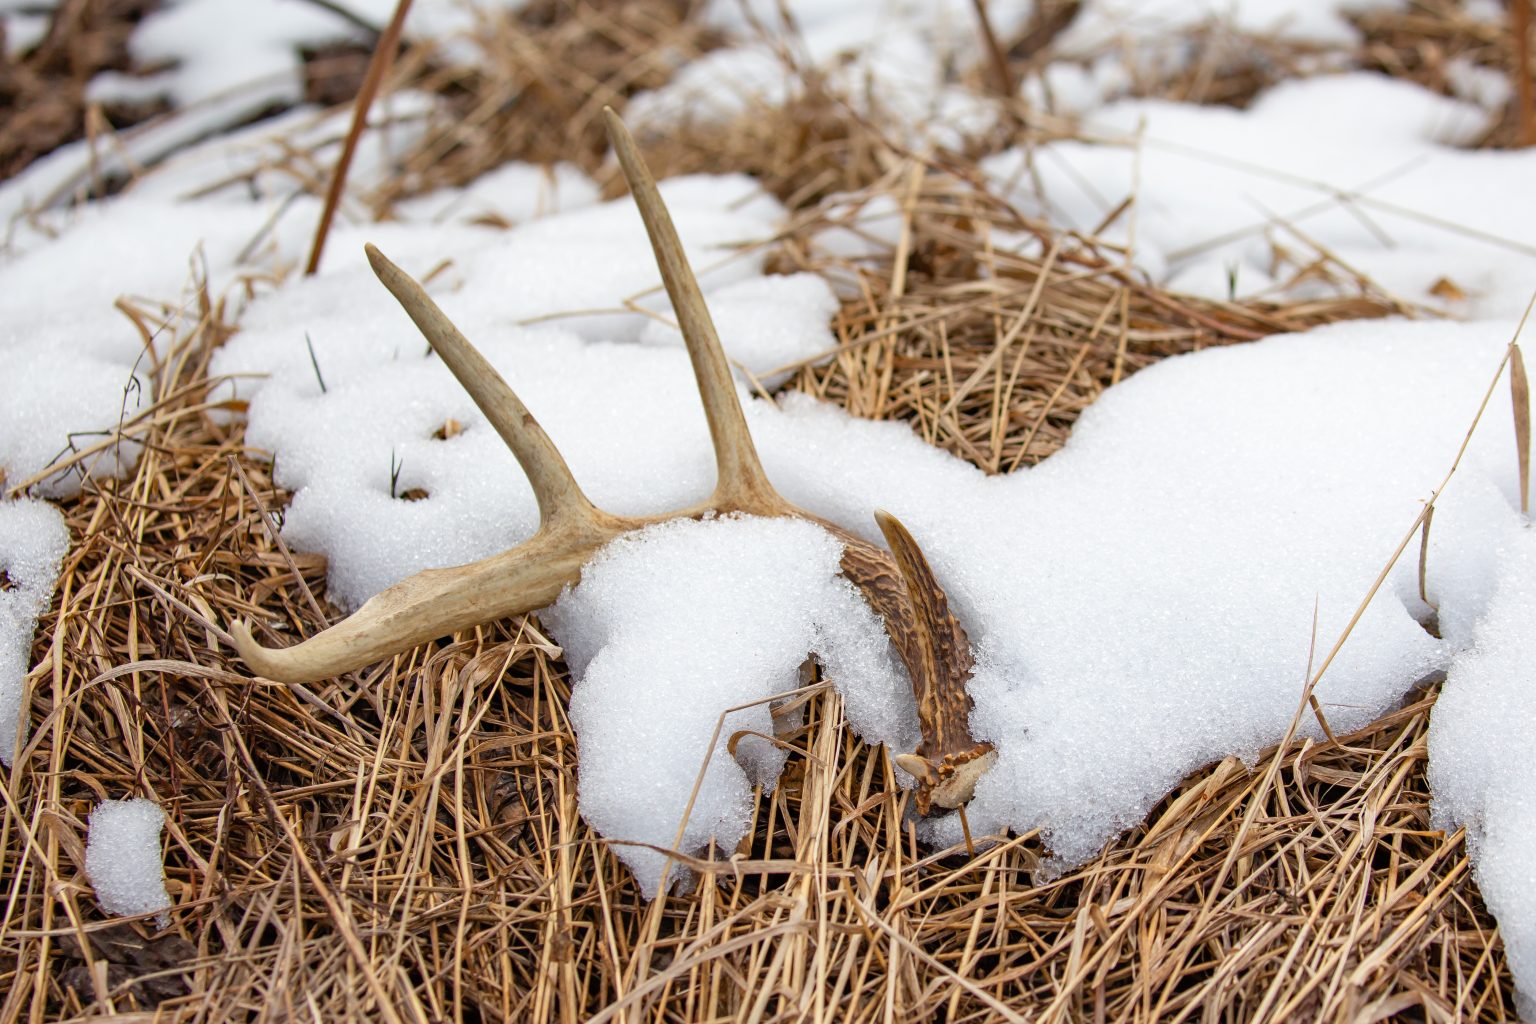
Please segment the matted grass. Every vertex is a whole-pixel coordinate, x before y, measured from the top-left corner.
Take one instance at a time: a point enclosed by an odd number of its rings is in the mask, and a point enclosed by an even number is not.
[[[612,851],[577,815],[578,751],[566,717],[569,675],[535,619],[496,622],[310,688],[247,677],[223,636],[223,624],[256,614],[308,636],[331,621],[321,559],[285,549],[273,523],[286,502],[236,426],[219,425],[206,409],[208,355],[233,329],[218,298],[204,295],[190,318],[137,307],[157,337],[153,409],[125,427],[146,449],[126,480],[93,482],[65,507],[74,541],[34,651],[30,743],[4,785],[0,877],[9,898],[0,926],[0,1020],[50,1020],[154,1009],[163,1019],[610,1020],[1508,1020],[1514,1017],[1502,945],[1472,881],[1463,840],[1429,828],[1425,735],[1435,689],[1415,692],[1398,711],[1357,734],[1271,750],[1250,767],[1229,760],[1196,773],[1089,865],[1052,881],[1033,876],[1043,850],[1034,834],[941,851],[917,845],[884,753],[852,738],[831,688],[812,682],[786,771],[739,849],[679,863],[692,889],[647,904]],[[1289,308],[1201,302],[1157,291],[1125,268],[1123,254],[1028,223],[977,185],[958,154],[923,160],[883,141],[876,130],[824,96],[779,115],[807,126],[799,146],[783,145],[785,122],[755,117],[717,133],[713,151],[695,136],[647,141],[657,169],[750,169],[803,213],[773,248],[775,267],[837,270],[859,286],[833,325],[840,347],[828,365],[802,368],[792,384],[863,416],[906,419],[928,440],[993,472],[1043,459],[1061,445],[1077,415],[1112,381],[1169,354],[1397,308],[1381,295]],[[99,798],[152,792],[166,809],[170,923],[112,921],[97,909],[81,869],[85,816]],[[560,98],[533,104],[522,143],[490,141],[518,121],[505,111],[428,146],[442,177],[468,176],[522,146],[599,165],[584,121],[556,154],[549,119],[588,85],[550,67],[541,81]],[[895,197],[906,227],[889,259],[829,268],[812,243],[826,215],[813,202],[834,190]],[[524,26],[518,52],[534,52],[547,33],[599,48],[589,9],[550,8],[546,22]],[[1043,257],[1004,255],[993,242],[997,230],[1041,232]],[[602,67],[617,81],[645,63],[625,42]],[[448,75],[405,60],[403,74]]]

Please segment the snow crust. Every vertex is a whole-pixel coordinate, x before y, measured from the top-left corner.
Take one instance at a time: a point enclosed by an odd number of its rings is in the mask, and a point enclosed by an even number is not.
[[[165,813],[154,801],[142,797],[123,800],[104,800],[90,814],[86,847],[85,870],[94,887],[98,903],[108,914],[130,916],[166,911],[173,903],[166,889],[159,837],[165,825]]]
[[[19,739],[25,740],[21,719],[25,677],[30,665],[29,656],[38,618],[47,608],[56,584],[59,568],[68,546],[68,532],[60,512],[44,502],[24,499],[0,502],[0,762],[10,766]]]

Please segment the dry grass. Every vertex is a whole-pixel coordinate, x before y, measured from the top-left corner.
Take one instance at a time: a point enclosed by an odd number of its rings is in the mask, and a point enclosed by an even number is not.
[[[74,542],[34,652],[30,744],[4,785],[0,877],[9,899],[0,927],[0,1021],[72,1019],[157,1008],[164,1019],[635,1020],[1506,1020],[1514,1017],[1502,945],[1471,879],[1463,840],[1429,828],[1425,737],[1433,687],[1362,733],[1272,750],[1251,767],[1227,761],[1192,775],[1138,826],[1072,875],[1036,885],[1039,838],[1013,835],[975,853],[917,847],[885,756],[852,738],[832,690],[815,685],[784,776],[740,849],[685,864],[693,891],[647,904],[612,851],[577,815],[577,748],[566,717],[569,676],[535,620],[497,622],[309,689],[248,678],[222,638],[222,623],[257,613],[305,636],[327,624],[323,563],[279,544],[271,521],[287,501],[233,428],[212,421],[205,406],[208,355],[232,330],[217,297],[206,297],[190,319],[144,308],[147,320],[172,319],[156,342],[155,408],[132,428],[146,453],[125,481],[93,481],[66,509]],[[803,213],[774,250],[776,267],[837,270],[859,285],[834,324],[840,347],[830,364],[802,369],[794,384],[862,415],[909,420],[928,440],[995,472],[1043,458],[1060,446],[1077,415],[1112,381],[1169,354],[1392,308],[1375,296],[1288,309],[1191,301],[1150,288],[1125,269],[1123,254],[1031,224],[972,182],[963,156],[917,159],[814,91],[803,106],[718,133],[714,158],[699,138],[651,139],[648,156],[665,168],[751,169]],[[452,180],[512,155],[565,156],[598,167],[588,77],[558,54],[607,53],[599,79],[620,95],[652,69],[628,33],[642,5],[616,3],[524,26],[516,50],[544,93],[507,111],[500,85],[402,60],[403,73],[433,76],[472,113],[416,159]],[[81,870],[85,815],[99,798],[152,792],[169,813],[166,866],[175,906],[169,925],[112,922],[97,909]],[[906,228],[890,257],[832,268],[814,244],[828,214],[815,201],[836,190],[895,196]],[[1010,256],[994,244],[997,231],[1041,232],[1043,257]],[[552,127],[573,109],[580,115],[562,141]]]

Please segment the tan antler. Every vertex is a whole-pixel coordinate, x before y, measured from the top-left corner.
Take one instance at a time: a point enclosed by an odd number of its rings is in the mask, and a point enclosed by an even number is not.
[[[932,805],[955,808],[969,800],[977,779],[992,762],[991,746],[971,739],[968,722],[971,703],[965,687],[973,665],[966,636],[915,541],[893,516],[876,515],[892,554],[788,503],[771,485],[756,453],[718,337],[665,205],[627,130],[611,110],[605,111],[611,138],[648,232],[690,356],[716,454],[718,481],[708,500],[668,515],[619,517],[597,509],[583,493],[557,449],[520,399],[415,281],[370,245],[366,252],[375,271],[514,453],[536,492],[541,525],[532,538],[495,556],[462,566],[421,572],[376,595],[347,619],[292,647],[272,650],[257,643],[244,622],[231,627],[241,659],[257,674],[286,682],[308,682],[348,671],[465,627],[546,607],[604,544],[626,532],[671,519],[732,512],[805,518],[833,532],[845,544],[841,568],[880,616],[913,682],[924,739],[918,753],[898,755],[897,762],[918,780],[917,806],[925,815]]]

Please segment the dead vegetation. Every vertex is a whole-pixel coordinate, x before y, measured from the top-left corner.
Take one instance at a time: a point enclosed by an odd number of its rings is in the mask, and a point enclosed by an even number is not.
[[[1512,991],[1497,930],[1471,880],[1464,840],[1430,828],[1425,736],[1435,688],[1413,692],[1399,711],[1357,734],[1273,749],[1250,767],[1229,760],[1196,773],[1089,865],[1050,881],[1034,875],[1044,851],[1037,835],[1006,836],[972,854],[917,846],[884,752],[863,746],[845,729],[836,693],[814,685],[784,776],[740,849],[677,862],[692,874],[692,891],[646,904],[621,863],[577,815],[577,748],[565,714],[571,681],[536,618],[501,621],[309,687],[250,678],[234,656],[224,624],[256,616],[302,637],[330,625],[322,560],[286,549],[275,531],[287,499],[242,444],[242,429],[209,418],[207,357],[233,328],[217,295],[185,314],[140,308],[157,335],[153,410],[130,425],[145,454],[125,481],[93,481],[65,508],[74,542],[33,652],[30,743],[4,785],[0,875],[9,899],[0,929],[0,1020],[81,1019],[152,1008],[167,1020],[1083,1020],[1513,1020]],[[804,102],[703,137],[649,138],[645,154],[659,170],[751,170],[800,213],[772,254],[777,268],[831,271],[850,283],[831,363],[802,368],[792,384],[863,416],[906,419],[929,441],[996,473],[1037,461],[1059,448],[1076,417],[1111,382],[1168,355],[1394,308],[1380,295],[1284,308],[1187,300],[1146,285],[1114,250],[1031,223],[979,186],[963,154],[917,155],[892,144],[833,98],[808,87]],[[505,80],[401,60],[399,72],[452,96],[466,116],[407,162],[421,187],[465,179],[510,157],[568,158],[598,169],[601,105],[657,77],[656,39],[708,42],[652,4],[550,5],[509,33]],[[85,816],[98,799],[149,793],[166,807],[170,926],[109,920],[96,907],[81,869]],[[903,216],[899,242],[856,265],[818,251],[831,193],[891,196]],[[996,243],[1001,232],[1038,235],[1038,254],[1022,255]]]
[[[26,52],[12,58],[0,37],[0,179],[11,177],[33,161],[68,142],[105,130],[109,123],[99,108],[92,108],[86,101],[86,86],[93,75],[107,69],[124,69],[129,63],[127,43],[131,31],[146,12],[159,5],[157,0],[66,0],[52,16],[43,38]],[[118,128],[157,111],[148,108],[134,111],[120,110],[112,124]]]

